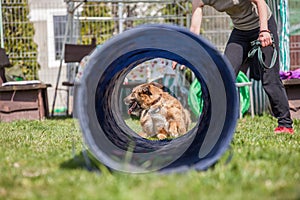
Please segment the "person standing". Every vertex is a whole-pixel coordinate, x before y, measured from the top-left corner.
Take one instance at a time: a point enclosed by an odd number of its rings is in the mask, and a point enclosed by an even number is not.
[[[236,75],[237,75],[245,61],[249,61],[248,56],[248,52],[252,49],[251,42],[255,40],[260,41],[262,49],[266,62],[272,60],[273,50],[273,43],[271,34],[273,35],[277,52],[279,52],[279,42],[276,23],[274,18],[270,9],[264,0],[192,0],[192,14],[190,31],[196,34],[200,34],[200,30],[203,14],[203,7],[206,5],[211,6],[218,11],[227,13],[231,19],[234,27],[227,43],[224,53],[233,67]],[[279,55],[277,55],[275,65],[271,68],[265,68],[262,66],[258,66],[257,69],[264,89],[269,99],[273,114],[277,119],[278,125],[274,130],[275,133],[286,133],[293,134],[294,130],[292,126],[293,122],[291,118],[286,91],[280,78],[279,69]],[[177,63],[173,63],[173,67],[174,69]]]

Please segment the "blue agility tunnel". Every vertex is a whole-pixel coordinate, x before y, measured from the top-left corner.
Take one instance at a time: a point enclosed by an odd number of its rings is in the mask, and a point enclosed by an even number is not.
[[[74,110],[79,121],[84,140],[90,152],[97,160],[113,170],[132,173],[141,173],[157,171],[162,172],[182,172],[190,169],[199,170],[205,170],[214,165],[228,148],[234,134],[239,112],[238,97],[235,85],[235,77],[229,62],[208,42],[200,36],[195,35],[185,28],[171,25],[144,25],[126,31],[109,40],[91,54],[80,83],[76,85],[76,91]],[[186,134],[178,138],[166,140],[148,140],[137,135],[123,120],[119,103],[122,83],[125,77],[134,67],[143,62],[157,57],[176,61],[191,69],[201,84],[203,102],[203,109],[200,117],[195,127]]]

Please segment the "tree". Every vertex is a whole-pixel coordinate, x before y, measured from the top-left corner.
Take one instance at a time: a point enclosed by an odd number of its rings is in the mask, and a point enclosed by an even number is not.
[[[165,19],[165,23],[168,23],[180,25],[185,27],[189,27],[189,23],[190,22],[186,21],[190,19],[186,16],[189,15],[191,15],[191,4],[190,2],[185,0],[180,0],[182,1],[174,1],[173,3],[169,4],[167,4],[161,9],[164,16],[176,16]]]
[[[92,38],[96,38],[97,42],[98,43],[102,43],[108,39],[113,35],[114,31],[114,21],[110,20],[104,20],[108,17],[109,19],[111,16],[111,11],[109,6],[105,3],[88,2],[83,5],[83,9],[81,14],[83,18],[86,17],[97,17],[98,19],[93,20],[83,19],[81,23],[81,27],[80,32],[81,32],[81,36],[83,36],[82,41],[83,44],[90,44]]]
[[[29,80],[38,79],[37,74],[39,67],[37,60],[37,44],[33,40],[34,32],[34,28],[33,23],[30,22],[27,16],[29,16],[29,11],[28,4],[27,0],[21,0],[17,1],[11,0],[2,1],[3,25],[4,33],[4,44],[6,51],[9,55],[12,65],[19,65],[25,77],[25,79]]]

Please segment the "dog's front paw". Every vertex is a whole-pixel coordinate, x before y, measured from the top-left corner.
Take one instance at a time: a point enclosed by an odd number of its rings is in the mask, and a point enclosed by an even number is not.
[[[157,138],[160,140],[166,139],[168,137],[164,134],[157,134]]]
[[[147,134],[143,132],[139,132],[138,135],[144,138],[147,138],[149,136]]]

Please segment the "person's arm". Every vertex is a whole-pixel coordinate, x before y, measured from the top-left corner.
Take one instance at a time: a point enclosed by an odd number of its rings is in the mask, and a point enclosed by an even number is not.
[[[191,22],[190,31],[198,35],[199,33],[200,35],[200,30],[201,26],[203,13],[202,12],[202,8],[204,5],[202,1],[200,0],[193,0],[192,3],[192,15]]]
[[[200,35],[200,30],[202,19],[202,7],[204,6],[201,0],[193,0],[192,3],[192,15],[191,22],[190,31],[198,35],[199,33]],[[177,64],[177,62],[173,61],[172,64],[172,68],[175,69]],[[183,69],[186,67],[183,65],[182,64],[181,69]]]
[[[272,44],[272,41],[269,29],[268,28],[268,13],[267,6],[265,0],[249,0],[252,2],[257,6],[258,13],[260,24],[260,32],[258,40],[259,39],[261,43],[261,44],[263,47],[268,46]]]

